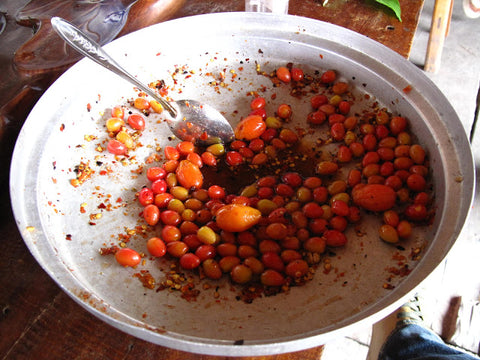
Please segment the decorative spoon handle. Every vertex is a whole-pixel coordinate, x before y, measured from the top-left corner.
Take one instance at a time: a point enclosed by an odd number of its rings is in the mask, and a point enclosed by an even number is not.
[[[151,89],[125,70],[101,48],[101,46],[76,27],[64,19],[57,17],[52,17],[51,22],[52,26],[57,33],[71,46],[80,53],[87,57],[126,80],[132,83],[137,87],[146,93],[161,104],[169,113],[175,119],[177,115],[177,110],[168,102],[160,97]]]

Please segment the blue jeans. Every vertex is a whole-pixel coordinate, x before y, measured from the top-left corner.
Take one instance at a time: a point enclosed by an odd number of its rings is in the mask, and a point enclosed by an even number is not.
[[[379,360],[470,360],[480,360],[476,357],[459,351],[445,344],[439,336],[427,329],[415,324],[410,324],[396,330],[388,337],[379,354]]]

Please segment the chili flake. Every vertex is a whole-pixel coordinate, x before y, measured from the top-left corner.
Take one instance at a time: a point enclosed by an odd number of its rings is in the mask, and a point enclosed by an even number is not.
[[[72,186],[77,187],[81,185],[88,179],[92,176],[94,172],[87,163],[81,162],[80,164],[76,166],[74,171],[78,174],[77,175],[75,179],[71,179],[70,182]]]
[[[155,280],[148,270],[142,270],[138,273],[135,273],[133,276],[139,279],[143,285],[145,287],[149,289],[154,289],[155,285]]]

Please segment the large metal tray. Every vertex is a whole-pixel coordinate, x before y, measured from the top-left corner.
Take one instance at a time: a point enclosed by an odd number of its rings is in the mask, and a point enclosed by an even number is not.
[[[468,141],[460,121],[446,98],[419,69],[391,50],[361,35],[333,25],[301,17],[252,13],[226,13],[197,16],[170,21],[147,28],[118,39],[105,47],[125,67],[145,82],[162,79],[172,86],[170,97],[199,99],[218,108],[234,123],[248,113],[248,92],[267,87],[267,97],[274,92],[278,95],[269,112],[282,100],[294,106],[295,121],[302,122],[309,110],[308,99],[293,99],[281,88],[272,89],[269,78],[257,74],[256,65],[268,72],[291,61],[309,70],[334,68],[360,92],[368,93],[395,113],[408,117],[413,131],[428,150],[432,168],[437,209],[434,224],[425,228],[416,228],[413,237],[402,244],[403,250],[381,242],[377,234],[378,220],[372,219],[362,225],[366,235],[360,238],[351,230],[349,244],[330,258],[336,270],[326,274],[319,270],[312,281],[285,294],[257,299],[250,305],[238,300],[228,281],[219,285],[217,299],[213,289],[202,291],[196,302],[186,302],[176,292],[148,290],[132,275],[145,268],[159,279],[168,265],[149,260],[137,269],[122,269],[112,257],[100,257],[99,248],[118,241],[118,235],[135,228],[140,210],[134,201],[135,191],[146,183],[144,175],[136,176],[132,172],[159,146],[168,145],[170,133],[165,123],[151,121],[142,138],[143,146],[134,153],[139,164],[114,162],[109,154],[96,152],[96,146],[107,136],[103,124],[108,109],[133,97],[135,92],[130,85],[88,60],[82,60],[57,80],[38,102],[26,121],[17,141],[11,166],[11,195],[14,214],[25,243],[46,272],[74,299],[100,319],[130,334],[161,345],[197,353],[224,355],[263,355],[297,350],[319,345],[358,326],[373,323],[398,306],[442,261],[455,241],[463,225],[471,203],[474,183],[473,161]],[[394,289],[383,288],[396,254],[409,258],[410,250],[423,247],[419,260],[405,260],[412,271],[408,276],[393,278]],[[96,173],[80,187],[69,185],[80,162],[88,162]],[[224,70],[226,86],[216,88],[210,84]],[[132,238],[131,245],[145,252],[145,240],[139,236]],[[101,212],[102,217],[92,221],[88,215]],[[105,211],[100,204],[112,204],[112,211]],[[175,85],[172,77],[175,67],[179,69]],[[112,173],[100,175],[108,167]]]

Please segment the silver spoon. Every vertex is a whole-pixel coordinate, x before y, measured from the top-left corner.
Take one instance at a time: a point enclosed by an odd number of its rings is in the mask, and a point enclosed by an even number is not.
[[[79,29],[64,19],[54,16],[51,20],[52,27],[69,45],[82,54],[133,84],[160,103],[170,116],[166,116],[166,120],[173,134],[180,139],[191,141],[201,145],[207,145],[220,142],[225,143],[231,142],[234,138],[234,133],[232,127],[222,114],[212,107],[195,100],[180,100],[173,102],[169,102],[159,96],[150,88],[138,80],[126,71],[101,48],[101,46],[91,39]]]

